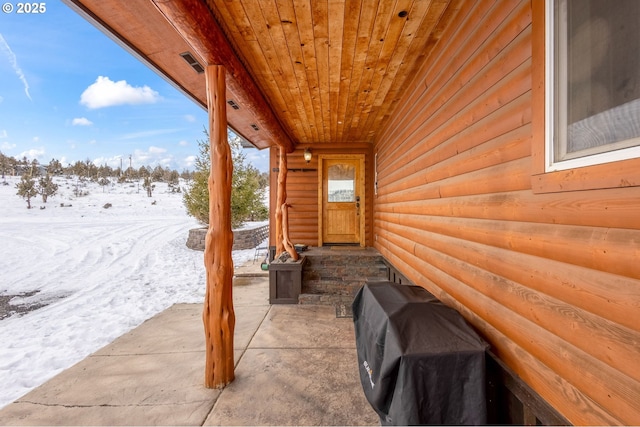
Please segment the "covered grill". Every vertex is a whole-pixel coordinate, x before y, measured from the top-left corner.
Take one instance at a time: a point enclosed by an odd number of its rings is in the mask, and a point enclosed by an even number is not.
[[[383,425],[440,424],[484,424],[486,420],[485,367],[485,352],[488,346],[475,332],[458,312],[446,306],[421,287],[401,285],[390,282],[368,283],[359,291],[353,303],[353,310],[360,378],[367,399],[378,414]]]

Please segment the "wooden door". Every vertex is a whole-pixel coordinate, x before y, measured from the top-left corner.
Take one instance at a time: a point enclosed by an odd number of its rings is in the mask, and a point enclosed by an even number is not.
[[[328,158],[322,160],[322,199],[321,203],[322,215],[321,222],[322,244],[363,244],[361,229],[363,225],[364,210],[363,171],[362,159],[356,158]]]

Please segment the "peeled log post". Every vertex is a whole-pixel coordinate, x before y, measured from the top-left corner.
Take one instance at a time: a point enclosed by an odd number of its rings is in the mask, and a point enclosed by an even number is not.
[[[232,254],[233,238],[231,223],[231,196],[233,165],[231,151],[227,139],[225,70],[223,66],[211,65],[205,69],[209,117],[211,169],[208,182],[209,196],[209,226],[205,241],[204,261],[206,270],[206,291],[203,318],[206,346],[205,387],[210,388],[221,388],[234,380],[234,358],[233,345],[235,318],[232,296],[233,266]]]
[[[286,201],[287,196],[286,191],[287,163],[287,159],[285,151],[281,146],[279,149],[279,167],[277,191],[276,210],[275,216],[276,222],[276,257],[285,252],[283,230],[283,206]]]
[[[288,207],[291,206],[287,203],[282,204],[283,234],[283,245],[286,250],[290,255],[293,260],[296,261],[300,258],[289,238],[288,225]]]

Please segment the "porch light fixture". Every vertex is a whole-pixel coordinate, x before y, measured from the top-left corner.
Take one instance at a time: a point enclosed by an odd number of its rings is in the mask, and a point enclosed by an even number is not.
[[[311,148],[306,148],[303,155],[306,162],[307,163],[309,163],[312,157],[312,153],[310,149]]]

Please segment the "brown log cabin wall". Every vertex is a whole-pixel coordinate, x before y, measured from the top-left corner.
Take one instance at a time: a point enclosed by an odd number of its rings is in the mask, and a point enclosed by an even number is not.
[[[372,246],[372,202],[373,196],[372,183],[372,159],[371,155],[372,145],[368,143],[346,143],[327,145],[323,144],[299,145],[294,152],[288,154],[287,199],[291,206],[289,210],[289,231],[292,244],[305,244],[311,246],[318,246],[318,156],[330,154],[365,154],[365,179],[366,205],[365,236],[367,246]],[[277,173],[273,169],[278,167],[278,156],[277,149],[271,149],[270,156],[271,178],[270,182],[271,188],[277,188]],[[308,165],[302,156],[306,148],[310,148],[312,152],[312,159]],[[271,192],[270,206],[275,206],[275,192]],[[275,236],[275,230],[270,230],[270,236]],[[275,243],[270,238],[270,245],[274,247]],[[276,222],[272,220],[270,223],[272,227]],[[299,171],[302,169],[311,169],[306,171]]]
[[[561,414],[574,424],[640,424],[640,186],[545,193],[532,190],[535,172],[532,156],[535,132],[532,125],[532,9],[531,1],[499,1],[464,2],[418,73],[372,150],[377,154],[378,194],[374,198],[373,244],[403,275],[457,309],[491,342],[493,352]],[[316,239],[314,173],[306,184],[290,184],[292,202],[303,216],[295,225],[296,233],[310,243]],[[609,174],[616,175],[616,164],[609,165]]]

